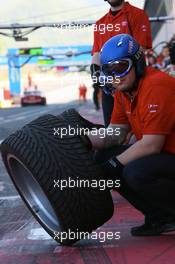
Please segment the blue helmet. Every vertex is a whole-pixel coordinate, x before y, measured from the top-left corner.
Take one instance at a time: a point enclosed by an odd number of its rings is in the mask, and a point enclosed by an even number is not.
[[[100,60],[102,67],[118,60],[126,59],[130,59],[135,67],[136,73],[137,78],[141,78],[144,74],[146,65],[145,59],[144,52],[143,48],[139,45],[133,37],[127,34],[120,34],[113,37],[106,42],[102,48],[100,54]]]

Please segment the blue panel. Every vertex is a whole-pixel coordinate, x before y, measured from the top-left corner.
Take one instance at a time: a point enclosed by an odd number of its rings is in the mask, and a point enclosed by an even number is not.
[[[16,95],[20,95],[21,90],[21,86],[20,82],[21,78],[21,72],[20,68],[16,68],[13,66],[18,65],[19,65],[19,59],[18,57],[10,56],[8,58],[8,66],[9,66],[8,68],[9,76],[10,90],[11,94],[15,96]]]

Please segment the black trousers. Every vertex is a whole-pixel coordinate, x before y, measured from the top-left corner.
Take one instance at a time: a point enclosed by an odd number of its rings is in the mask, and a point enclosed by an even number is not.
[[[96,87],[94,88],[93,97],[93,101],[95,105],[96,110],[99,110],[100,109],[99,96],[100,88]]]
[[[105,127],[106,127],[110,124],[111,118],[112,113],[114,104],[114,99],[112,95],[108,95],[104,93],[104,90],[102,93],[102,104],[103,114]]]
[[[138,159],[127,164],[124,168],[122,175],[118,175],[118,177],[121,181],[121,187],[116,190],[131,203],[131,204],[145,215],[150,215],[156,219],[171,217],[175,218],[175,154],[163,153],[152,155]],[[98,163],[102,163],[106,161],[111,157],[118,155],[127,149],[130,146],[120,146],[118,147],[113,147],[108,149],[97,151],[95,155],[95,159]]]

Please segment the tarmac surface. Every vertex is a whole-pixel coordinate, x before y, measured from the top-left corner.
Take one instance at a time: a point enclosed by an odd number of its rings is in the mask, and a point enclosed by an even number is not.
[[[164,235],[157,237],[142,237],[140,238],[132,237],[130,233],[130,228],[134,226],[139,225],[143,222],[143,216],[124,199],[117,192],[113,192],[113,198],[115,207],[115,211],[113,216],[110,220],[97,230],[97,233],[110,231],[115,232],[120,232],[120,239],[111,239],[101,242],[100,239],[87,239],[79,241],[72,247],[67,247],[61,246],[46,233],[33,217],[24,204],[14,187],[8,175],[0,157],[0,264],[14,264],[18,263],[25,264],[52,264],[56,263],[67,264],[175,264],[175,234]],[[96,123],[102,123],[102,116],[101,111],[95,111],[91,101],[81,105],[75,101],[68,104],[50,105],[46,107],[29,107],[23,108],[19,107],[8,109],[0,109],[0,141],[17,129],[34,119],[44,114],[49,113],[56,115],[66,109],[74,107],[86,118]]]

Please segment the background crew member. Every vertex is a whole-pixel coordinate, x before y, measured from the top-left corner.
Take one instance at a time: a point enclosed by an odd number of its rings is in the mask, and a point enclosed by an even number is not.
[[[91,72],[91,76],[95,75],[99,76],[100,66],[99,68],[100,63],[99,58],[99,53],[104,43],[113,36],[118,34],[125,33],[132,35],[138,42],[141,45],[146,49],[152,48],[152,41],[150,25],[148,18],[144,11],[138,8],[131,5],[123,0],[107,0],[111,7],[108,13],[101,18],[97,21],[94,30],[94,41],[92,53],[93,55],[92,59]],[[113,107],[113,98],[111,95],[107,95],[108,91],[108,87],[105,87],[105,91],[102,96],[102,105],[103,109],[104,121],[106,126],[109,124]],[[99,86],[99,82],[98,82],[95,87]]]

